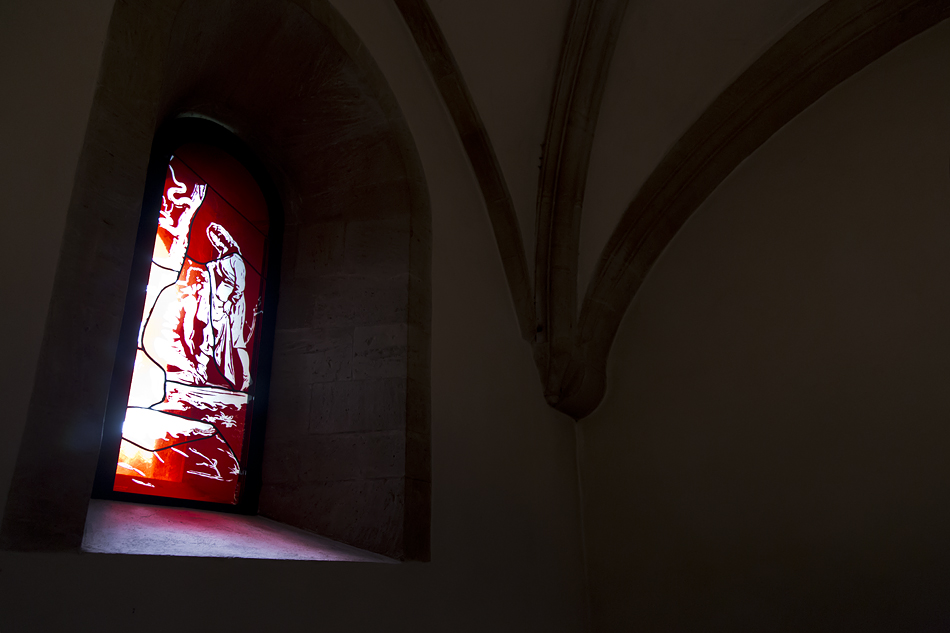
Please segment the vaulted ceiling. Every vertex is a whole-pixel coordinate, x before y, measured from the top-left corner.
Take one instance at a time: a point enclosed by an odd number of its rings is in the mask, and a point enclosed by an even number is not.
[[[532,345],[548,403],[578,420],[591,412],[604,396],[606,359],[620,320],[652,264],[689,216],[732,170],[782,126],[840,82],[906,40],[950,16],[947,0],[738,0],[697,2],[693,0],[489,0],[473,3],[444,0],[395,0],[439,89],[481,187],[503,262],[522,335]]]

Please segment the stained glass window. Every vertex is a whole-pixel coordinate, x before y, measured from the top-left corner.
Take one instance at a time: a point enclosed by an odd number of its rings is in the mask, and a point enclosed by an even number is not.
[[[115,466],[114,491],[228,504],[238,502],[246,469],[265,287],[269,228],[267,203],[258,185],[241,163],[219,148],[198,144],[186,144],[176,149],[167,166],[142,316],[138,329],[135,361],[121,431],[121,441]]]

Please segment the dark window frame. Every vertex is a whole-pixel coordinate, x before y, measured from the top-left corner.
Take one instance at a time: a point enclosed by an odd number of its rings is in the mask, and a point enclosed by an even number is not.
[[[284,219],[279,195],[263,164],[238,136],[223,125],[206,118],[184,115],[163,124],[154,136],[119,338],[104,419],[97,469],[92,494],[93,498],[256,515],[262,483],[263,446],[268,404],[280,279],[281,250]],[[255,180],[264,196],[269,216],[267,267],[255,380],[250,398],[253,404],[247,443],[247,455],[239,499],[235,505],[113,491],[115,472],[136,352],[138,330],[145,301],[151,261],[168,163],[176,149],[188,143],[198,143],[222,149],[244,166]]]

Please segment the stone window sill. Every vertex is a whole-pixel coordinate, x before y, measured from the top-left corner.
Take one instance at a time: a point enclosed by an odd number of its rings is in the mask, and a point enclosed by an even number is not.
[[[396,563],[393,559],[353,547],[258,516],[250,516],[93,499],[89,504],[81,550],[93,553],[297,560]]]

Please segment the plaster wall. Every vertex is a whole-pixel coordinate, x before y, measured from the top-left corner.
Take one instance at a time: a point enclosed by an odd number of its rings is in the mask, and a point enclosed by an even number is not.
[[[618,221],[649,175],[675,143],[724,89],[794,26],[826,0],[730,0],[726,2],[697,2],[693,0],[629,2],[606,84],[596,135],[593,142],[581,221],[578,269],[578,301],[582,300],[602,252]]]
[[[529,347],[521,341],[488,219],[470,168],[418,52],[392,2],[347,0],[336,4],[381,66],[407,119],[423,162],[433,214],[432,302],[432,507],[431,562],[389,565],[246,560],[0,552],[0,626],[5,630],[50,630],[94,623],[102,630],[229,629],[233,630],[422,631],[577,631],[583,627],[584,614],[573,431],[569,421],[547,407],[541,398]],[[0,293],[23,298],[16,311],[4,311],[4,360],[15,358],[18,364],[2,385],[7,404],[6,423],[0,427],[0,489],[6,494],[22,429],[74,172],[86,124],[111,5],[101,1],[89,15],[65,0],[46,3],[5,3],[0,41],[12,43],[1,58],[9,98],[0,131],[5,150],[2,185],[14,195],[3,200],[3,216],[21,224],[23,243],[5,253],[4,264],[21,275],[5,275]],[[37,268],[23,264],[30,252],[44,255]]]
[[[950,24],[943,23],[891,52],[829,93],[769,140],[722,184],[672,241],[639,291],[617,336],[610,361],[608,394],[599,409],[581,424],[585,525],[594,631],[937,631],[948,627],[950,495],[950,389],[950,250],[950,117]]]
[[[529,275],[533,276],[536,244],[536,210],[541,159],[561,51],[573,4],[567,0],[483,0],[479,2],[459,2],[455,0],[430,0],[429,4],[447,40],[490,137],[517,215],[527,259]]]

